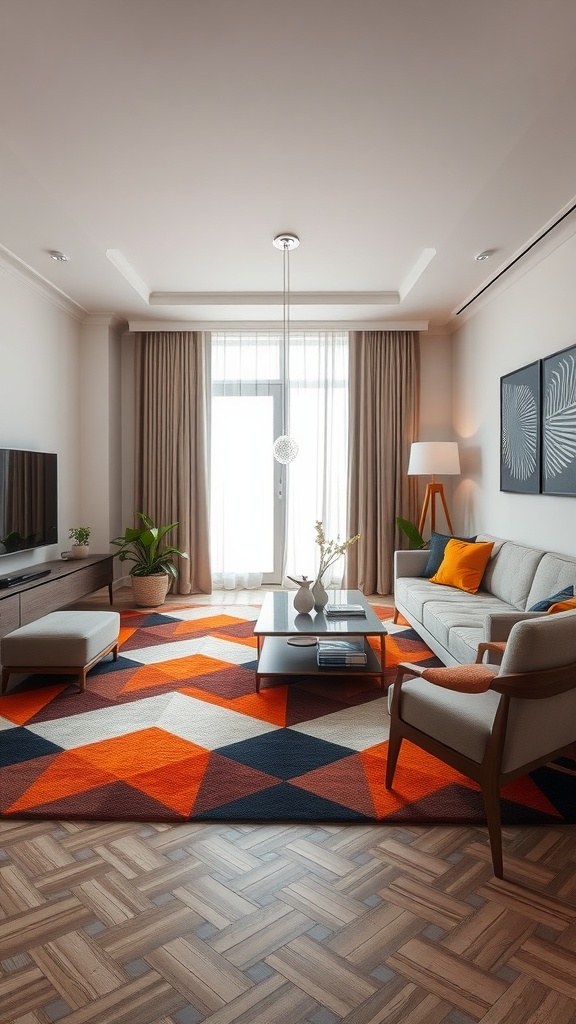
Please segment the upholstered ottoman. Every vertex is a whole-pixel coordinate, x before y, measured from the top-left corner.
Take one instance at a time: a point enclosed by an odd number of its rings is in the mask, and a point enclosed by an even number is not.
[[[2,667],[1,693],[4,693],[11,673],[77,674],[79,689],[84,692],[87,672],[111,651],[115,661],[118,656],[120,619],[119,613],[110,611],[56,611],[25,625],[4,636],[0,642],[0,660]]]

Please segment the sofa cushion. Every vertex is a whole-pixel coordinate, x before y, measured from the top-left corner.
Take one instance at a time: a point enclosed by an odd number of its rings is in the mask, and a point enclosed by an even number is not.
[[[453,586],[474,595],[478,590],[493,548],[493,543],[469,543],[455,539],[451,539],[446,546],[444,558],[436,574],[431,578],[430,582]]]
[[[483,632],[485,620],[488,614],[511,610],[509,606],[489,594],[481,592],[475,595],[469,595],[456,591],[459,596],[459,601],[435,600],[429,600],[424,604],[420,620],[427,630],[434,635],[443,646],[451,649],[452,643],[452,631],[458,627],[465,627]],[[478,639],[486,639],[483,635]],[[473,653],[475,658],[476,649]]]
[[[566,601],[574,596],[574,588],[572,584],[571,586],[565,588],[550,596],[535,603],[535,604],[528,608],[528,611],[536,611],[547,612],[557,603]]]
[[[395,603],[402,606],[419,621],[423,622],[424,608],[428,601],[442,601],[461,606],[463,598],[470,597],[452,588],[431,584],[428,580],[421,577],[400,577],[395,580]]]
[[[549,608],[547,614],[550,614],[568,610],[576,610],[576,597],[575,597],[556,603]]]
[[[457,626],[450,630],[450,635],[449,648],[453,656],[461,664],[474,662],[477,655],[478,645],[485,640],[485,632],[483,627],[477,627]]]
[[[527,608],[532,607],[535,603],[544,599],[559,590],[571,584],[576,586],[576,557],[554,553],[544,553],[537,567],[527,598]]]
[[[534,575],[544,555],[543,551],[504,540],[499,547],[494,549],[494,553],[486,569],[482,583],[483,588],[518,610],[526,610]],[[558,589],[557,585],[549,588],[539,596],[544,597]]]
[[[446,546],[449,540],[455,539],[470,542],[474,541],[475,537],[463,537],[451,535],[446,535],[433,531],[429,543],[429,554],[427,563],[422,575],[428,578],[432,577],[438,570],[443,560]]]

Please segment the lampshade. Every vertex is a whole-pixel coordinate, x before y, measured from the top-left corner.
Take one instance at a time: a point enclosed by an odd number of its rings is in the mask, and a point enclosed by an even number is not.
[[[420,442],[412,443],[407,475],[425,475],[429,476],[442,475],[460,475],[460,465],[458,443],[452,442],[430,441],[432,442]]]

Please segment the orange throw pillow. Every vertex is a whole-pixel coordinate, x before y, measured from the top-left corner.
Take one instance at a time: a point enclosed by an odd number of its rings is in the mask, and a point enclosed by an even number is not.
[[[446,544],[444,558],[436,574],[431,578],[430,582],[454,587],[473,594],[478,590],[495,542],[486,543],[482,542],[469,543],[453,539]]]
[[[576,609],[576,597],[569,599],[553,604],[548,610],[547,614]]]

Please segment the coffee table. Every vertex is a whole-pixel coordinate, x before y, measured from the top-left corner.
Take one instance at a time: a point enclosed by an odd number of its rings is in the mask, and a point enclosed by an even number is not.
[[[329,602],[336,604],[361,604],[366,614],[344,618],[327,617],[323,612],[298,613],[294,607],[294,591],[278,591],[266,593],[259,616],[254,628],[258,646],[258,657],[255,675],[256,693],[260,690],[261,678],[266,677],[358,675],[377,676],[384,687],[385,661],[385,638],[387,630],[361,593],[355,590],[329,591]],[[321,668],[317,665],[317,645],[300,647],[289,644],[287,639],[297,637],[333,637],[360,636],[364,638],[367,655],[367,666],[349,666]],[[380,638],[380,656],[378,656],[366,639],[372,636]]]

